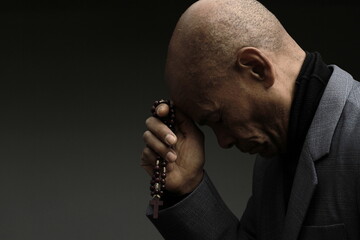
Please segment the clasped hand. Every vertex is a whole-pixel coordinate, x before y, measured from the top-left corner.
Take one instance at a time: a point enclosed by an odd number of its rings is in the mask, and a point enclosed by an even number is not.
[[[143,139],[146,145],[141,156],[141,165],[149,175],[152,175],[158,154],[168,161],[166,169],[167,172],[166,185],[167,190],[180,195],[192,192],[199,184],[203,177],[203,168],[205,160],[204,147],[204,135],[189,117],[182,113],[180,109],[176,109],[176,121],[175,126],[176,130],[176,134],[170,130],[167,126],[158,119],[154,117],[149,117],[145,122],[147,129],[143,135]],[[166,116],[169,112],[169,106],[166,104],[160,104],[155,110],[158,116]]]

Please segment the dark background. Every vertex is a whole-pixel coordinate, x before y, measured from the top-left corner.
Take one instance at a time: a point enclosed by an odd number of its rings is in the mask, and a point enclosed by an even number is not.
[[[144,215],[149,197],[148,184],[149,178],[139,165],[141,151],[143,147],[142,134],[145,129],[144,123],[153,100],[168,96],[163,84],[163,74],[167,45],[176,22],[180,15],[193,1],[121,1],[123,2],[90,1],[14,2],[0,6],[0,234],[0,240],[81,239],[162,239]],[[357,59],[360,53],[358,28],[360,8],[352,1],[293,1],[291,5],[285,1],[263,1],[265,5],[276,14],[289,32],[306,51],[320,51],[326,63],[335,63],[352,74],[355,78],[360,79],[360,72]],[[240,217],[250,194],[253,156],[242,154],[234,149],[226,151],[218,148],[213,134],[205,127],[207,160],[206,169],[231,209]]]

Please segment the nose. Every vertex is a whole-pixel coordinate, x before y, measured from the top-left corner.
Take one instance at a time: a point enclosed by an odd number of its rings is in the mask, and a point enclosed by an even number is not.
[[[231,148],[234,144],[235,143],[235,139],[225,130],[221,128],[213,128],[213,130],[217,138],[217,139],[219,146],[225,149]]]

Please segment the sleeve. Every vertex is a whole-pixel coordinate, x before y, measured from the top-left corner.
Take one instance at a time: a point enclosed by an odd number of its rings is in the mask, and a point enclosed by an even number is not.
[[[251,217],[253,211],[249,208],[252,208],[251,198],[240,223],[236,216],[230,211],[221,198],[207,174],[205,173],[202,181],[196,189],[184,199],[176,204],[159,212],[159,219],[152,219],[152,207],[148,206],[147,213],[148,217],[165,239],[175,240],[180,239],[213,240],[217,239],[226,240],[251,240],[255,239],[252,230],[255,228],[248,226],[253,224],[252,221],[247,220],[248,216]]]

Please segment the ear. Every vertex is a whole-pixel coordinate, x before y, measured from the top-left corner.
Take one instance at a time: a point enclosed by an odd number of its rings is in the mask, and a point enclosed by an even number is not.
[[[274,84],[275,80],[275,76],[273,67],[270,61],[263,52],[256,48],[252,47],[242,47],[237,53],[237,60],[236,65],[239,70],[244,73],[248,75],[253,79],[260,81],[264,84],[265,88],[270,88]]]

